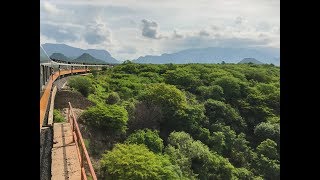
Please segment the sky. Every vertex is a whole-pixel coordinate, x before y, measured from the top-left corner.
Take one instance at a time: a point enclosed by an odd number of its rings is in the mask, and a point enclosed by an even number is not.
[[[191,48],[222,47],[263,48],[275,48],[280,49],[280,0],[68,0],[40,0],[40,43],[63,43],[75,47],[86,49],[102,49],[106,50],[115,58],[119,60],[132,60],[147,55],[160,55],[164,53],[172,53]]]

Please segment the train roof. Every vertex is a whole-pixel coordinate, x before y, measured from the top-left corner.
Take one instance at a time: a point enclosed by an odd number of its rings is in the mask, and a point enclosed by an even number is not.
[[[51,66],[56,65],[71,66],[110,66],[107,64],[103,65],[99,64],[82,64],[76,63],[72,64],[74,63],[70,64],[68,63],[64,63],[52,61],[50,62],[39,63],[41,64],[39,65]]]

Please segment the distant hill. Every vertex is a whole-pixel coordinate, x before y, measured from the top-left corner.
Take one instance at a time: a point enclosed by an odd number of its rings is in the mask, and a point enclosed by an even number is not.
[[[65,56],[64,54],[60,53],[53,53],[50,57],[50,58],[55,59],[66,61],[70,61],[71,59]]]
[[[42,45],[48,54],[48,55],[52,55],[54,53],[61,53],[65,55],[67,57],[71,59],[73,59],[76,57],[78,57],[85,53],[87,53],[89,54],[96,59],[101,60],[108,63],[117,64],[121,62],[117,60],[111,56],[109,52],[105,50],[89,49],[85,50],[80,48],[76,48],[65,44],[57,44],[47,43]]]
[[[102,64],[106,64],[106,62],[102,60],[94,58],[94,57],[87,53],[83,53],[82,55],[77,58],[71,61],[83,63],[93,63]]]
[[[280,64],[279,54],[279,50],[274,48],[257,49],[239,48],[230,48],[212,47],[207,48],[189,49],[170,54],[163,54],[159,56],[153,56],[149,55],[140,57],[132,62],[139,63],[165,64],[168,63],[182,64],[189,63],[221,63],[223,60],[227,63],[237,63],[242,59],[247,57],[251,57],[263,62],[268,63],[272,63],[276,65]]]
[[[237,63],[240,64],[245,64],[249,63],[258,64],[265,64],[259,61],[254,58],[245,58],[239,62]]]

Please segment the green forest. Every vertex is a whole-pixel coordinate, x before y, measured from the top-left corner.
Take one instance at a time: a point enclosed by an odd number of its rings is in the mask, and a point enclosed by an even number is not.
[[[98,164],[93,164],[100,179],[150,179],[154,180],[181,179],[221,180],[238,179],[250,180],[255,179],[280,179],[280,67],[272,65],[238,64],[166,64],[162,65],[142,64],[136,64],[127,61],[120,65],[116,65],[112,68],[104,68],[100,71],[93,71],[91,75],[74,77],[69,80],[69,85],[96,104],[83,111],[79,122],[85,126],[86,134],[86,144],[91,157],[98,159]]]

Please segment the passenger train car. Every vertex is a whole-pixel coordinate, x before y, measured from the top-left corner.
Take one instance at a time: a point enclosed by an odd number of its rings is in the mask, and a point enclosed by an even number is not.
[[[105,64],[91,64],[85,63],[71,62],[55,59],[50,58],[50,61],[46,62],[41,61],[40,66],[40,96],[41,98],[41,94],[45,88],[46,85],[50,78],[53,78],[53,74],[59,77],[63,77],[63,76],[89,72],[91,69],[99,70],[103,67],[108,66],[106,67],[111,67],[111,65]]]

